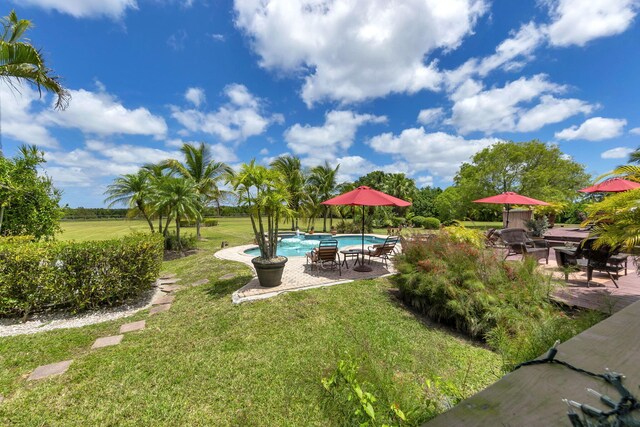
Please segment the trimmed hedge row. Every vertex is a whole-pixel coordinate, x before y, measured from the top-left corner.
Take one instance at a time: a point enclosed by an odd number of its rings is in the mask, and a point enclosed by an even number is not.
[[[163,256],[163,237],[158,234],[135,234],[124,238],[105,241],[73,242],[43,242],[17,243],[0,241],[0,316],[21,315],[25,317],[33,312],[49,309],[64,309],[74,312],[120,303],[129,298],[137,296],[149,288],[159,275]]]
[[[219,222],[217,219],[210,218],[206,218],[201,221],[201,226],[204,227],[210,227],[217,226]],[[180,226],[183,227],[193,227],[197,226],[195,221],[187,220],[183,220],[181,221],[180,222]]]

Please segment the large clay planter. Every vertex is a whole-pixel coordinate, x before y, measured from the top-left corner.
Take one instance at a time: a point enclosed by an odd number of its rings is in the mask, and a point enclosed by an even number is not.
[[[284,267],[289,258],[283,256],[268,260],[265,260],[259,257],[253,258],[251,261],[256,271],[260,285],[264,287],[275,287],[280,285]]]

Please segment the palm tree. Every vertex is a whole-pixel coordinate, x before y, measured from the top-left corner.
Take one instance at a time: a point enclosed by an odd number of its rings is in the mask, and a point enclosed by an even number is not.
[[[417,191],[417,188],[414,180],[408,178],[402,173],[396,173],[392,174],[388,174],[385,180],[384,191],[393,196],[408,201],[413,201]],[[395,209],[397,214],[404,216],[407,209],[406,207],[397,207]]]
[[[298,229],[298,221],[303,200],[305,199],[306,195],[304,184],[305,184],[305,177],[302,168],[300,158],[292,156],[280,156],[271,163],[271,167],[278,171],[282,176],[287,190],[290,196],[289,203],[289,209],[295,213],[295,217],[292,221],[291,226],[292,231]]]
[[[157,163],[148,163],[142,166],[142,170],[146,170],[149,175],[150,187],[154,188],[155,187],[159,186],[161,181],[167,176],[171,175],[172,171],[165,161]],[[158,216],[158,231],[162,233],[163,218],[165,214],[162,210],[158,210],[153,213]]]
[[[194,180],[186,178],[169,176],[165,176],[153,189],[153,207],[157,210],[162,211],[167,213],[167,221],[163,233],[166,234],[171,220],[175,218],[177,244],[179,249],[182,249],[180,234],[180,221],[185,218],[199,220],[201,219],[201,202],[198,190],[198,185]]]
[[[340,165],[332,168],[326,160],[324,165],[317,166],[312,169],[308,180],[308,184],[316,193],[322,201],[327,200],[334,194],[337,186],[337,175]],[[331,206],[323,206],[324,213],[323,218],[323,232],[327,232],[327,218],[332,211]],[[332,215],[330,222],[332,226]]]
[[[200,197],[199,208],[200,215],[196,219],[197,238],[201,238],[200,228],[200,224],[204,208],[212,201],[216,202],[219,215],[220,207],[220,200],[224,195],[225,192],[218,187],[218,183],[223,180],[226,175],[231,172],[231,168],[223,162],[217,162],[212,159],[209,146],[202,142],[197,146],[191,144],[185,143],[181,149],[185,159],[184,165],[177,160],[171,159],[167,161],[167,165],[184,178],[193,180],[196,185],[196,191]]]
[[[105,193],[108,197],[104,200],[109,203],[109,207],[118,204],[127,204],[131,213],[138,211],[146,220],[153,234],[154,228],[151,218],[151,208],[149,205],[149,199],[151,195],[150,180],[148,171],[141,169],[136,174],[125,174],[115,179],[113,183],[108,186]]]
[[[25,19],[18,19],[15,11],[11,11],[9,15],[1,19],[3,30],[0,40],[0,78],[8,80],[12,88],[11,80],[15,79],[19,81],[24,80],[36,86],[41,94],[42,89],[57,95],[55,109],[65,109],[71,96],[68,92],[60,83],[60,78],[52,74],[52,70],[47,67],[39,50],[23,39],[24,33],[32,27],[32,23]]]

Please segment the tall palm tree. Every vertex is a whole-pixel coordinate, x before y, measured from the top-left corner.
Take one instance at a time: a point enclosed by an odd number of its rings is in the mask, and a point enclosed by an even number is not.
[[[289,203],[289,208],[295,213],[295,217],[292,221],[291,226],[292,231],[298,229],[298,221],[300,214],[302,203],[306,195],[305,186],[305,178],[301,163],[300,158],[295,156],[280,156],[271,163],[271,167],[278,171],[283,177],[285,186],[290,196]]]
[[[151,196],[151,189],[148,171],[141,169],[137,173],[121,175],[115,179],[113,183],[108,186],[105,193],[108,197],[104,201],[109,203],[109,207],[119,204],[127,204],[131,213],[138,212],[144,217],[148,224],[152,233],[154,232],[154,227],[151,218],[151,206],[149,206],[149,200]]]
[[[311,173],[308,179],[308,184],[316,193],[322,201],[329,199],[334,195],[337,185],[337,175],[340,165],[338,165],[333,169],[326,160],[325,164],[312,168]],[[331,211],[331,206],[323,205],[323,232],[327,232],[327,219]],[[332,215],[330,222],[332,225]]]
[[[198,189],[198,185],[193,179],[169,176],[165,176],[153,190],[153,204],[155,209],[163,211],[167,213],[167,221],[163,233],[166,234],[171,220],[175,218],[177,244],[179,249],[182,249],[180,234],[180,221],[185,218],[199,220],[201,219],[200,207],[201,207]]]
[[[224,179],[227,174],[231,172],[231,168],[223,162],[217,162],[212,159],[209,146],[202,142],[197,146],[188,143],[184,144],[181,150],[184,155],[184,163],[171,159],[167,161],[167,165],[171,167],[177,174],[187,179],[193,180],[196,186],[196,190],[199,196],[199,210],[200,214],[196,219],[197,238],[201,238],[200,228],[202,215],[205,207],[214,200],[218,207],[218,214],[220,199],[224,193],[217,184]]]

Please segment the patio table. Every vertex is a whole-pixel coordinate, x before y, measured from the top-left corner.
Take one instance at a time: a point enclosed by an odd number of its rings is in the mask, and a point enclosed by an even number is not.
[[[350,268],[348,264],[347,259],[354,259],[355,257],[355,263],[352,265],[356,266],[360,261],[361,265],[363,263],[361,259],[360,260],[360,255],[363,254],[362,249],[347,249],[345,250],[341,250],[340,253],[342,254],[343,258],[342,265],[345,265],[346,268]],[[364,255],[362,258],[364,259]]]

